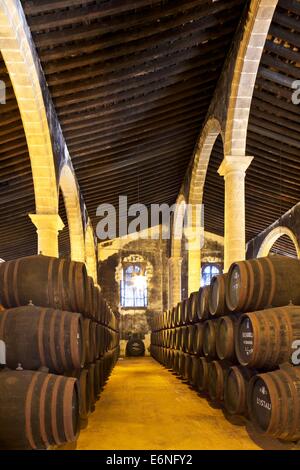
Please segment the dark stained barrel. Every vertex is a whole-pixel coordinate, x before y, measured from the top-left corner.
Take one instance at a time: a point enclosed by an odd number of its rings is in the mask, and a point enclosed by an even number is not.
[[[247,393],[248,385],[250,380],[256,373],[256,371],[242,366],[231,366],[227,371],[225,375],[224,392],[224,401],[226,409],[229,414],[247,415]]]
[[[300,367],[288,367],[287,368],[257,375],[252,378],[249,384],[248,391],[248,408],[250,417],[257,430],[266,435],[288,441],[296,441],[300,439]]]
[[[0,445],[2,449],[10,450],[45,449],[52,445],[61,445],[67,442],[72,442],[76,440],[79,429],[79,393],[76,379],[62,376],[30,371],[15,371],[5,370],[0,373],[0,414],[1,418],[0,435]]]
[[[236,359],[235,350],[235,333],[239,316],[237,313],[218,318],[216,329],[216,349],[219,359],[223,360],[225,359],[233,361]]]
[[[95,409],[95,403],[97,398],[95,392],[95,364],[91,362],[86,368],[88,372],[87,378],[88,382],[89,393],[90,399],[90,410],[92,413]]]
[[[180,352],[177,350],[174,351],[174,356],[173,371],[177,374],[179,375],[180,371],[179,364],[180,366]]]
[[[199,319],[201,320],[205,320],[209,318],[210,314],[209,313],[209,294],[210,286],[206,286],[199,289],[198,298]]]
[[[183,352],[187,352],[188,348],[188,339],[189,331],[188,326],[184,326],[182,327],[181,328],[181,349]]]
[[[184,299],[181,303],[181,319],[180,324],[182,325],[186,325],[188,322],[188,309],[189,299]]]
[[[188,325],[187,327],[188,331],[187,344],[187,351],[188,353],[193,354],[194,337],[197,330],[196,325],[194,324],[192,325]]]
[[[226,304],[226,290],[227,274],[221,274],[213,277],[210,284],[209,297],[209,311],[212,316],[217,317],[227,314],[229,310]]]
[[[207,358],[203,357],[199,357],[198,360],[199,360],[198,365],[198,390],[202,392],[207,391],[208,387],[208,374],[210,361]]]
[[[192,361],[192,366],[191,364],[192,369],[190,381],[191,385],[197,389],[198,389],[199,373],[199,357],[195,356],[193,356],[191,357]]]
[[[226,371],[231,365],[226,361],[213,361],[209,364],[208,373],[208,392],[211,400],[217,402],[223,401],[224,395],[224,380]]]
[[[175,349],[179,350],[181,346],[181,339],[182,331],[181,327],[177,327],[175,331],[176,340],[175,343]]]
[[[96,309],[95,301],[96,301],[94,293],[94,282],[92,277],[90,276],[88,276],[87,283],[87,287],[88,307],[88,314],[90,318],[95,319],[96,319],[95,314],[95,307]]]
[[[181,351],[179,353],[179,375],[181,378],[185,378],[185,365],[186,357],[187,355]]]
[[[88,381],[88,370],[84,368],[67,372],[63,375],[70,377],[74,377],[79,381],[77,382],[79,389],[80,405],[79,409],[80,417],[80,425],[81,429],[85,428],[87,424],[88,414],[89,416],[91,406],[90,399],[90,391]]]
[[[179,302],[175,308],[175,312],[174,325],[175,327],[180,325],[181,324],[182,316],[182,302]]]
[[[291,302],[295,305],[300,304],[300,260],[276,255],[268,257],[255,259],[233,263],[230,268],[228,274],[228,281],[226,284],[226,302],[230,311],[243,312],[247,312],[259,310],[273,305],[273,307],[287,305]]]
[[[216,350],[216,332],[217,320],[213,319],[215,320],[208,320],[204,323],[203,336],[203,350],[204,356],[213,359],[217,357]]]
[[[93,362],[96,354],[95,349],[95,344],[93,336],[94,332],[92,325],[92,321],[88,318],[84,318],[83,321],[83,328],[85,345],[85,349],[86,353],[85,358],[86,362],[89,363]]]
[[[190,354],[186,353],[185,356],[185,364],[184,379],[190,383],[192,379],[192,368],[193,366],[192,361],[192,357]]]
[[[17,259],[12,261],[5,262],[0,264],[0,296],[3,306],[8,308],[27,305],[31,300],[34,305],[81,313],[88,313],[89,308],[87,284],[88,284],[86,267],[84,263],[76,262],[40,255],[36,255]]]
[[[190,294],[189,300],[188,303],[188,322],[191,323],[198,321],[198,291]]]
[[[78,314],[46,308],[36,307],[32,305],[8,309],[0,312],[0,338],[6,343],[6,363],[9,368],[16,369],[20,362],[24,369],[36,370],[43,366],[49,368],[52,372],[56,372],[60,373],[64,371],[82,367],[85,360],[85,348],[83,330],[82,316]]]
[[[198,323],[194,325],[195,329],[193,340],[192,352],[197,355],[200,356],[203,354],[203,337],[204,323]]]
[[[300,340],[300,306],[287,306],[268,309],[243,315],[240,319],[237,327],[236,340],[236,352],[239,362],[243,365],[256,368],[271,369],[284,362],[293,362],[293,355],[294,351],[293,344],[295,340]]]

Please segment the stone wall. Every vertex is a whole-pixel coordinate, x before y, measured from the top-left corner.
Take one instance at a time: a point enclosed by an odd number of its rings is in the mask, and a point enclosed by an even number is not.
[[[98,256],[99,261],[98,268],[99,283],[105,297],[110,304],[114,311],[118,311],[121,315],[120,325],[121,339],[121,354],[124,354],[126,343],[131,333],[137,333],[144,340],[146,348],[146,355],[150,354],[148,348],[150,344],[150,322],[152,315],[168,308],[168,240],[162,240],[159,227],[156,227],[148,231],[148,238],[143,238],[146,232],[125,237],[118,238],[112,241],[99,243]],[[130,259],[131,255],[139,256],[143,258],[149,267],[150,273],[148,279],[148,304],[147,308],[125,308],[121,306],[120,297],[120,290],[119,273],[122,268],[122,264],[126,259]],[[154,233],[158,238],[154,239],[149,236]]]

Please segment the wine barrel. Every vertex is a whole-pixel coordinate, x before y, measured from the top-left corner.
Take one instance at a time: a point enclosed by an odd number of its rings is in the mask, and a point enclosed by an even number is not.
[[[185,364],[184,379],[190,383],[191,383],[192,379],[192,367],[193,369],[192,357],[190,354],[186,353],[185,358]]]
[[[126,356],[132,356],[136,357],[139,356],[143,356],[145,353],[145,346],[143,341],[139,339],[131,338],[133,339],[129,339],[126,345]]]
[[[188,321],[188,309],[189,299],[184,299],[181,303],[181,316],[180,325],[186,325]]]
[[[242,315],[237,325],[236,342],[236,354],[241,365],[258,368],[271,369],[284,362],[293,362],[292,357],[294,352],[293,343],[296,340],[300,340],[300,306],[286,306],[269,309]]]
[[[189,298],[188,305],[187,318],[189,323],[192,323],[198,321],[198,291],[191,293]]]
[[[287,305],[291,302],[295,305],[300,304],[300,260],[277,255],[274,256],[237,262],[232,264],[228,273],[228,281],[226,284],[226,302],[230,311],[249,312],[259,310],[270,306],[274,307]]]
[[[247,415],[247,393],[248,385],[250,380],[256,373],[256,371],[242,366],[232,366],[227,370],[225,375],[224,392],[224,399],[225,407],[229,414]]]
[[[222,316],[229,312],[229,310],[226,304],[226,285],[228,274],[221,274],[213,277],[211,280],[209,292],[209,311],[211,316],[217,317]]]
[[[187,352],[188,348],[188,335],[189,333],[188,326],[185,326],[181,327],[181,345],[180,347],[183,352]]]
[[[45,449],[52,445],[61,445],[67,442],[72,442],[76,440],[79,430],[79,393],[77,380],[73,378],[31,371],[15,371],[5,370],[0,373],[0,414],[1,418],[0,435],[0,446],[6,450]]]
[[[214,360],[209,364],[208,371],[208,390],[209,396],[212,401],[219,402],[223,401],[224,395],[224,379],[226,371],[231,365],[226,361],[218,361]]]
[[[198,307],[199,311],[198,315],[200,320],[205,320],[209,318],[209,294],[210,286],[206,286],[199,289],[198,298]]]
[[[85,359],[87,363],[89,363],[93,362],[96,354],[95,347],[95,342],[93,337],[94,331],[92,326],[92,322],[89,318],[84,318],[83,321],[83,333],[85,344],[85,352],[86,350]]]
[[[179,369],[178,367],[179,375],[182,378],[186,377],[185,376],[185,366],[186,354],[181,351],[179,353]]]
[[[175,331],[176,338],[175,345],[175,349],[179,350],[181,346],[181,339],[182,331],[181,327],[177,327]]]
[[[92,277],[90,276],[88,276],[87,283],[87,289],[88,305],[87,310],[88,308],[88,316],[93,319],[95,320],[95,310],[96,306],[95,306],[94,287],[94,282]]]
[[[87,381],[89,390],[90,402],[90,412],[93,412],[95,409],[96,396],[95,391],[95,363],[90,363],[92,364],[88,364],[86,368],[88,372],[87,377]]]
[[[20,362],[24,369],[36,370],[43,366],[49,368],[52,372],[56,372],[60,373],[67,370],[83,367],[85,359],[85,346],[83,334],[83,322],[80,314],[39,307],[30,305],[26,306],[14,308],[5,310],[0,312],[0,339],[4,341],[6,345],[6,363],[9,368],[16,369]]]
[[[88,370],[84,368],[83,369],[79,369],[71,371],[67,371],[64,375],[67,377],[75,377],[78,381],[79,392],[80,402],[79,410],[80,418],[80,424],[81,430],[87,426],[87,421],[90,410],[91,405],[90,400],[90,391],[88,381]]]
[[[40,255],[21,258],[6,262],[0,264],[0,296],[3,306],[7,308],[22,306],[27,305],[31,300],[34,305],[81,313],[88,313],[88,293],[87,284],[88,284],[86,267],[84,263],[71,261]]]
[[[216,350],[216,330],[217,320],[213,319],[215,320],[208,320],[204,323],[203,334],[203,350],[204,356],[213,359],[217,357]]]
[[[180,325],[181,325],[181,320],[182,316],[181,310],[182,312],[182,303],[180,302],[179,301],[176,307],[175,306],[175,311],[174,326],[176,327]]]
[[[188,353],[192,354],[194,353],[193,349],[194,343],[194,337],[197,330],[196,324],[191,324],[193,325],[188,325],[187,328],[188,333],[187,334],[187,349],[186,349]]]
[[[180,372],[179,366],[180,362],[180,360],[179,362],[180,356],[180,352],[177,350],[174,351],[174,357],[173,370],[178,376]]]
[[[202,392],[207,391],[208,387],[208,374],[210,361],[207,358],[203,357],[199,357],[198,360],[199,360],[198,365],[198,390]]]
[[[288,441],[296,441],[300,439],[300,367],[287,367],[275,371],[257,375],[252,378],[249,383],[247,400],[250,418],[257,430],[266,435]]]
[[[190,383],[194,388],[198,389],[199,373],[199,358],[196,356],[191,356],[192,363],[191,368],[192,369],[191,372]]]
[[[203,337],[204,323],[198,323],[194,325],[195,327],[195,331],[193,339],[193,343],[192,350],[193,354],[200,356],[203,354]]]
[[[218,318],[216,326],[216,352],[220,360],[228,359],[227,360],[236,361],[235,346],[235,333],[239,316],[239,314],[233,314]]]

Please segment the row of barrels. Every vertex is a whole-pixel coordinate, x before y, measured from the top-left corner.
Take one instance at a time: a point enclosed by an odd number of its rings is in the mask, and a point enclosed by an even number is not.
[[[283,363],[288,362],[294,365],[300,364],[300,306],[290,305],[279,307],[241,314],[233,314],[189,325],[151,332],[151,344],[179,350],[193,354],[202,355],[211,359],[229,360],[251,368],[271,370]]]
[[[70,370],[82,368],[85,364],[91,363],[119,344],[119,333],[105,326],[87,318],[83,318],[81,314],[28,305],[23,307],[19,307],[0,311],[0,340],[4,341],[6,348],[6,365],[11,369],[15,369],[20,365],[23,369],[36,370],[42,367],[47,367],[52,373],[63,373]]]
[[[232,264],[228,272],[213,277],[209,286],[202,287],[196,292],[191,293],[190,297],[180,302],[170,310],[154,317],[152,321],[152,330],[156,331],[166,328],[172,328],[215,318],[233,313],[242,313],[260,310],[271,306],[278,307],[290,304],[300,305],[300,260],[277,255],[273,256],[236,262]]]
[[[99,287],[87,273],[85,264],[61,258],[50,257],[42,255],[36,255],[5,262],[0,264],[0,298],[3,308],[12,308],[27,305],[31,302],[35,305],[66,311],[80,313],[114,330],[118,330],[118,321],[102,294]]]
[[[69,372],[67,376],[50,374],[43,370],[37,371],[1,369],[0,377],[0,449],[5,450],[45,449],[55,446],[59,446],[77,439],[80,429],[85,426],[89,414],[93,409],[94,405],[105,382],[118,357],[118,347],[107,353],[103,357],[87,367],[76,371]]]
[[[257,431],[266,435],[286,441],[298,441],[300,437],[300,367],[293,367],[289,364],[285,364],[272,371],[260,373],[254,369],[238,365],[232,365],[229,361],[211,360],[205,357],[192,355],[181,351],[164,348],[156,345],[151,345],[151,354],[154,358],[187,382],[199,392],[208,395],[213,402],[225,407],[226,411],[231,415],[243,415],[251,420]]]

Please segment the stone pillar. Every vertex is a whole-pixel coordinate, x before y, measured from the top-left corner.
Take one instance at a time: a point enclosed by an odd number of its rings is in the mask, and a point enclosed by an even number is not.
[[[224,176],[225,182],[225,219],[224,242],[224,272],[227,272],[232,262],[245,259],[245,173],[253,158],[249,156],[226,156],[223,161],[218,171],[219,175]]]
[[[59,256],[58,241],[58,232],[64,228],[64,224],[59,215],[57,214],[28,214],[31,220],[37,229],[38,239],[38,253],[42,253],[43,255],[57,257]]]
[[[188,292],[189,296],[192,292],[198,291],[200,287],[201,277],[201,251],[202,250],[199,249],[195,250],[188,250]]]
[[[179,302],[181,301],[181,270],[182,258],[180,257],[174,256],[169,258],[169,308],[171,308]]]

